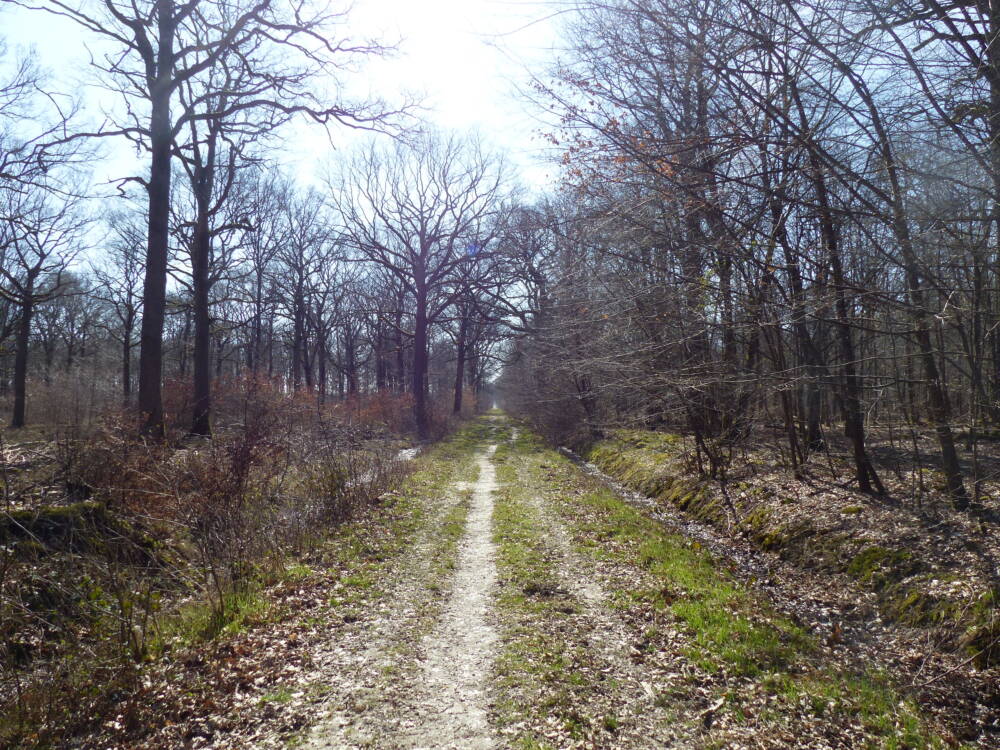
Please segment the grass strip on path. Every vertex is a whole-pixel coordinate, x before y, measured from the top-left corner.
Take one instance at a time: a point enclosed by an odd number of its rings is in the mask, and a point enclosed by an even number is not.
[[[562,604],[553,599],[539,602],[523,593],[525,583],[549,581],[553,567],[545,552],[544,531],[517,492],[534,491],[570,530],[574,550],[589,559],[632,639],[636,659],[649,673],[648,687],[677,729],[677,743],[701,747],[831,747],[914,748],[958,746],[942,728],[928,725],[916,703],[876,669],[857,674],[830,660],[830,651],[796,623],[776,612],[759,593],[746,589],[698,544],[648,517],[522,429],[519,440],[498,457],[505,486],[498,507],[497,540],[501,547],[501,576],[516,582],[500,594],[501,611],[521,618],[524,626],[509,625],[501,673],[500,695],[519,695],[513,684],[528,685],[534,679],[553,682],[561,703],[536,705],[514,698],[497,705],[502,724],[533,728],[518,735],[523,747],[548,747],[545,733],[533,729],[547,714],[564,723],[594,685],[578,693],[573,690],[576,654],[557,650],[534,623],[541,617],[554,621]],[[573,735],[603,747],[590,732]]]

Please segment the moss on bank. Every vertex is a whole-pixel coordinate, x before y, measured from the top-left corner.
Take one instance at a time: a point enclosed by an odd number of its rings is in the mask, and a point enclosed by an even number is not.
[[[826,653],[812,634],[774,609],[762,596],[740,583],[697,542],[673,532],[591,478],[585,476],[557,453],[532,446],[530,452],[515,445],[512,452],[520,466],[519,480],[540,488],[569,529],[576,551],[613,576],[606,584],[610,603],[626,621],[644,623],[641,654],[668,654],[669,669],[685,675],[685,684],[658,686],[655,706],[681,712],[696,687],[710,692],[717,713],[717,729],[703,711],[696,715],[710,731],[698,728],[698,747],[740,746],[749,726],[759,746],[814,746],[833,740],[850,747],[929,748],[946,746],[913,698],[900,690],[890,677],[876,670],[846,671],[827,660]],[[617,457],[619,465],[654,466],[659,471],[670,462],[651,463],[647,448],[639,447],[640,456]],[[889,557],[870,551],[859,564],[860,572],[875,576]],[[652,476],[646,486],[670,486],[661,476]],[[646,440],[645,444],[674,449],[674,442]],[[669,633],[678,626],[685,636],[682,642]],[[763,709],[759,695],[767,695]]]
[[[840,509],[838,525],[825,527],[784,509],[794,498],[784,498],[765,487],[736,485],[742,492],[732,500],[737,517],[733,527],[761,549],[775,553],[783,559],[805,567],[845,574],[860,586],[877,594],[884,618],[909,626],[935,628],[952,647],[965,650],[981,668],[1000,663],[996,600],[992,591],[980,591],[962,599],[941,595],[932,588],[946,573],[931,569],[904,547],[872,542],[864,537],[863,505],[847,505]],[[618,430],[590,447],[583,457],[625,486],[650,498],[673,505],[698,520],[717,526],[728,532],[730,528],[720,489],[707,481],[692,476],[683,458],[684,444],[677,435],[641,430]]]

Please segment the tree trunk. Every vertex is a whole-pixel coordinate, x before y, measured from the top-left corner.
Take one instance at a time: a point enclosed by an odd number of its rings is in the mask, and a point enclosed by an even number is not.
[[[301,291],[298,291],[294,299],[293,326],[292,367],[292,383],[295,390],[300,389],[305,360],[304,301]]]
[[[318,402],[320,406],[325,405],[328,387],[327,364],[328,357],[327,344],[327,335],[322,332],[318,334],[317,349],[317,380]]]
[[[463,390],[465,369],[466,349],[466,329],[467,325],[464,313],[461,318],[456,352],[457,358],[455,373],[453,412],[456,416],[461,413],[463,402]]]
[[[413,355],[412,389],[414,401],[414,412],[418,436],[419,440],[428,440],[430,435],[430,424],[427,401],[426,376],[428,355],[427,346],[428,328],[426,295],[422,289],[418,288],[417,295],[414,330]]]
[[[24,427],[26,423],[26,383],[31,324],[34,305],[34,300],[30,291],[22,297],[21,314],[17,332],[14,373],[14,400],[11,427],[16,428]]]
[[[778,194],[772,189],[768,172],[764,170],[762,176],[767,193],[776,242],[782,249],[791,291],[793,331],[804,361],[807,377],[804,389],[803,409],[806,417],[805,444],[809,452],[823,450],[824,443],[820,421],[820,410],[821,398],[820,383],[825,368],[825,364],[806,323],[805,291],[801,271],[800,258],[793,245],[789,242],[787,232],[787,214]],[[761,143],[760,151],[763,164],[767,162],[766,147]]]
[[[884,487],[867,453],[863,417],[861,410],[861,383],[856,370],[855,354],[846,295],[844,277],[837,230],[821,162],[811,141],[806,143],[810,169],[810,178],[815,192],[819,210],[820,234],[832,271],[835,295],[836,329],[843,370],[842,386],[839,400],[845,425],[845,434],[851,442],[857,482],[862,491],[871,492],[873,488],[880,494],[886,494]],[[802,132],[811,132],[798,89],[794,87],[792,91],[799,116]]]
[[[991,208],[992,213],[994,240],[994,256],[996,260],[995,276],[1000,279],[1000,3],[992,2],[989,5],[989,23],[987,35],[987,76],[990,87],[990,102],[988,119],[991,178],[993,191]],[[994,378],[993,388],[994,398],[1000,398],[1000,335],[992,330],[993,344]],[[1000,421],[1000,412],[989,398],[984,398],[992,421]]]
[[[162,393],[162,366],[168,254],[172,139],[170,109],[170,101],[172,90],[174,27],[172,0],[157,0],[158,38],[158,62],[155,80],[151,81],[150,147],[152,155],[148,185],[148,234],[140,341],[138,409],[144,417],[143,433],[161,438],[164,434]]]
[[[268,354],[268,364],[267,373],[269,379],[274,377],[274,321],[273,316],[268,318],[268,346],[267,350]]]
[[[221,336],[217,336],[215,342],[215,348],[216,362],[215,373],[216,379],[221,379],[224,372],[226,339]]]
[[[813,179],[820,208],[820,225],[821,233],[830,264],[834,284],[837,333],[843,371],[843,391],[840,398],[845,427],[845,434],[851,443],[859,488],[864,492],[874,491],[883,495],[887,493],[867,453],[862,407],[861,379],[857,373],[856,357],[849,317],[849,309],[846,296],[846,282],[843,271],[838,236],[819,164],[813,161]]]
[[[395,317],[396,331],[395,341],[396,347],[395,351],[396,357],[396,363],[395,384],[397,392],[402,393],[405,388],[405,363],[404,340],[403,334],[401,329],[402,323],[402,313],[400,310]]]
[[[123,403],[126,408],[129,406],[131,399],[131,357],[132,343],[133,323],[130,319],[124,326],[122,353],[122,383]]]
[[[355,333],[350,331],[345,330],[344,343],[344,353],[345,357],[344,361],[347,384],[347,392],[349,396],[357,395],[358,389],[357,362]]]
[[[386,339],[384,327],[380,324],[378,328],[376,339],[375,378],[375,385],[377,393],[381,393],[387,389]]]
[[[193,292],[194,343],[192,360],[193,374],[193,409],[190,435],[211,436],[211,332],[209,262],[210,254],[210,237],[208,223],[208,202],[202,194],[198,199],[197,216],[191,251]]]

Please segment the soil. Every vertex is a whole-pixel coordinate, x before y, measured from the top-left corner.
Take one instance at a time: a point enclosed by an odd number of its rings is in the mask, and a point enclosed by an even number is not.
[[[401,747],[438,748],[450,750],[490,750],[496,745],[487,715],[486,692],[498,636],[491,619],[491,602],[496,579],[495,551],[491,530],[494,492],[497,486],[494,466],[489,459],[497,448],[492,444],[478,459],[479,477],[472,489],[472,501],[464,537],[461,541],[451,595],[440,624],[422,643],[424,670],[418,689],[421,695],[416,714],[417,728],[400,742]]]

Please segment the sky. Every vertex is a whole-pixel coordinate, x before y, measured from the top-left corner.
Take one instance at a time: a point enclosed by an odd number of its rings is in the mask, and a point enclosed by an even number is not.
[[[355,0],[351,15],[350,33],[359,37],[401,42],[395,58],[374,63],[352,85],[369,88],[391,102],[407,91],[422,94],[427,111],[422,116],[433,125],[456,130],[476,129],[488,143],[507,151],[526,186],[540,192],[554,170],[541,160],[546,147],[538,135],[540,124],[530,107],[515,92],[527,82],[530,70],[540,74],[553,55],[558,25],[551,5],[537,0]],[[88,45],[94,39],[74,24],[45,14],[7,6],[0,0],[0,34],[11,47],[34,46],[44,67],[54,72],[69,90],[86,92],[83,98],[91,114],[98,115],[102,94],[91,85],[95,77],[88,64]],[[296,126],[281,159],[307,181],[324,160],[316,156],[330,150],[330,141],[320,129]],[[121,145],[112,147],[103,161],[107,179],[136,169],[136,156]],[[347,131],[333,132],[333,144],[339,149],[348,147],[358,136]]]

